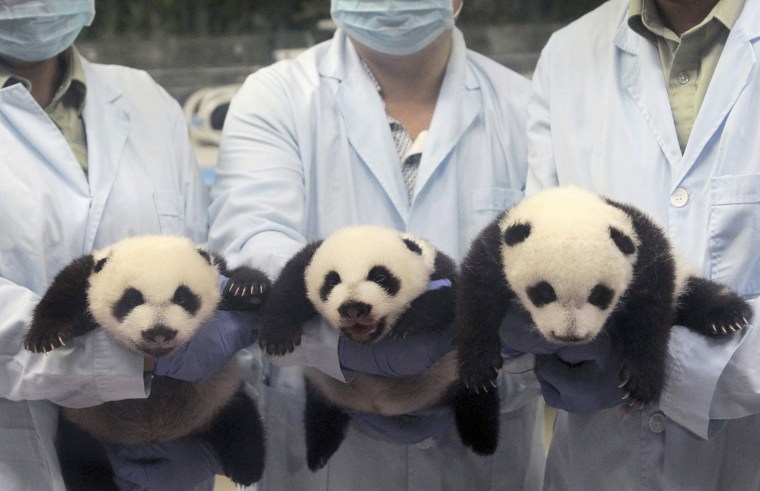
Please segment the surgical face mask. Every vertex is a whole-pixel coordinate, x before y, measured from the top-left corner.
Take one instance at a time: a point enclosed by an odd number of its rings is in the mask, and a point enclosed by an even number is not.
[[[0,56],[26,62],[36,62],[52,58],[67,49],[74,41],[84,26],[91,24],[95,14],[93,0],[68,0],[22,1],[0,0]],[[8,7],[8,3],[14,4]]]
[[[332,0],[331,12],[333,19],[351,38],[376,51],[391,55],[406,55],[418,52],[427,46],[444,32],[454,27],[452,0]]]

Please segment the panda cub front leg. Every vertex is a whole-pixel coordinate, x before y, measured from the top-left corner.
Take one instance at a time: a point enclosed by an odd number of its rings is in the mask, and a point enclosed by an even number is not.
[[[690,276],[687,281],[684,291],[678,299],[675,324],[685,326],[706,336],[719,336],[733,333],[745,327],[752,319],[752,307],[730,288],[708,279]]]

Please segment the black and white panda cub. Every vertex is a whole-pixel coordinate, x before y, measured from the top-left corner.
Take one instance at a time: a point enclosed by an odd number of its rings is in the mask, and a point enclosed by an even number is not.
[[[666,376],[666,357],[671,325],[683,325],[705,336],[719,336],[741,329],[753,315],[750,306],[729,287],[690,274],[678,260],[666,235],[650,218],[632,206],[618,203],[577,187],[568,186],[549,189],[523,200],[500,214],[474,241],[462,265],[458,303],[458,350],[462,363],[459,373],[467,387],[488,388],[495,379],[501,366],[499,328],[502,319],[509,309],[522,307],[527,310],[541,335],[550,342],[562,345],[574,345],[589,342],[603,331],[607,332],[623,364],[620,379],[628,396],[625,409],[631,411],[659,399]]]
[[[32,322],[24,341],[26,350],[43,354],[66,344],[69,339],[99,327],[106,330],[113,339],[130,349],[152,357],[166,356],[185,344],[218,307],[230,310],[256,310],[270,288],[269,280],[263,273],[244,267],[228,272],[223,259],[197,248],[189,239],[167,236],[143,236],[126,239],[73,261],[59,273],[35,309]],[[264,432],[256,405],[244,392],[233,360],[216,376],[202,382],[190,382],[157,376],[153,379],[149,398],[106,402],[98,406],[78,409],[64,408],[57,443],[64,479],[74,489],[109,489],[114,487],[112,472],[99,441],[126,445],[167,441],[193,434],[203,437],[215,451],[226,475],[239,484],[250,485],[261,477],[265,459]],[[235,291],[245,290],[244,294],[236,296],[227,289],[223,298],[219,291],[219,273],[229,276]]]
[[[394,230],[373,226],[356,226],[338,230],[324,240],[308,244],[285,265],[262,311],[260,346],[269,355],[285,355],[300,343],[303,324],[319,314],[335,329],[355,343],[372,343],[384,337],[399,337],[449,328],[454,318],[457,273],[454,261],[427,242]],[[452,404],[461,439],[478,454],[489,454],[495,452],[498,427],[498,394],[470,394],[458,383],[455,353],[453,349],[425,372],[415,376],[392,378],[358,372],[349,383],[340,382],[314,369],[306,369],[306,392],[305,423],[307,463],[311,470],[322,468],[341,444],[350,418],[342,408],[386,416],[397,416],[442,404]],[[451,282],[451,287],[430,288],[431,282]]]

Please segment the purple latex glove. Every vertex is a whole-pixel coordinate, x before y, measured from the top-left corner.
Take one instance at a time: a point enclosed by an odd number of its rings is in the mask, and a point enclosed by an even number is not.
[[[515,307],[509,310],[508,314],[503,319],[499,332],[502,345],[501,353],[503,358],[509,358],[523,353],[546,354],[556,353],[562,346],[548,341],[538,332],[529,313],[524,309]]]
[[[203,482],[214,478],[214,475],[222,472],[222,468],[213,450],[199,439],[190,437],[167,442],[138,445],[106,445],[106,451],[114,473],[114,480],[120,489],[124,491],[151,490],[182,491],[191,489]]]
[[[452,325],[449,329],[409,336],[403,339],[382,339],[374,343],[366,344],[355,343],[341,336],[338,343],[338,354],[341,367],[347,379],[353,378],[354,372],[368,373],[390,377],[400,377],[414,375],[424,372],[444,355],[453,349],[454,335],[454,329]]]
[[[622,364],[618,357],[612,352],[609,335],[601,334],[591,342],[578,346],[562,348],[554,355],[537,355],[535,371],[546,403],[550,406],[570,412],[579,412],[606,409],[623,404],[625,392],[619,387],[619,375]]]
[[[155,364],[154,375],[164,376],[194,382],[208,379],[219,372],[232,358],[240,350],[256,342],[258,331],[255,327],[255,320],[253,312],[225,311],[218,310],[205,322],[194,336],[184,345],[168,356],[157,358]],[[226,283],[226,278],[222,277],[219,287],[223,290]]]
[[[402,444],[415,444],[429,438],[440,438],[444,436],[455,427],[454,412],[448,407],[437,407],[404,415],[389,417],[351,411],[346,411],[350,416],[387,440]]]

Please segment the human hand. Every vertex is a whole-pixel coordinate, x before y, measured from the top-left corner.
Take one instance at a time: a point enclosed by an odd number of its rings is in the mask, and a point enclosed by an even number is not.
[[[367,373],[391,377],[401,377],[419,374],[427,370],[444,355],[453,350],[454,334],[452,325],[448,329],[412,335],[402,339],[395,338],[391,339],[385,338],[373,343],[365,344],[355,343],[342,336],[338,342],[338,353],[340,364],[348,378],[346,371]]]
[[[625,392],[620,386],[619,375],[622,364],[618,357],[612,352],[609,336],[603,333],[590,342],[582,345],[561,348],[555,354],[537,355],[535,370],[545,402],[550,406],[570,412],[577,412],[599,410],[614,407],[624,403]]]
[[[222,468],[213,450],[198,438],[189,437],[166,442],[137,445],[121,445],[109,444],[104,446],[114,473],[114,480],[121,491],[151,490],[183,490],[191,489],[203,482],[212,479],[214,475],[222,472]]]
[[[169,355],[157,358],[155,362],[154,375],[166,376],[191,382],[205,380],[219,372],[232,358],[240,350],[255,343],[258,332],[254,327],[255,323],[254,314],[250,312],[228,311],[217,310],[200,328],[188,342]],[[223,289],[227,282],[221,281],[219,286]]]
[[[402,444],[415,444],[430,438],[440,438],[446,435],[456,425],[453,412],[447,407],[437,407],[408,414],[390,417],[351,411],[346,411],[350,416],[387,440]]]

